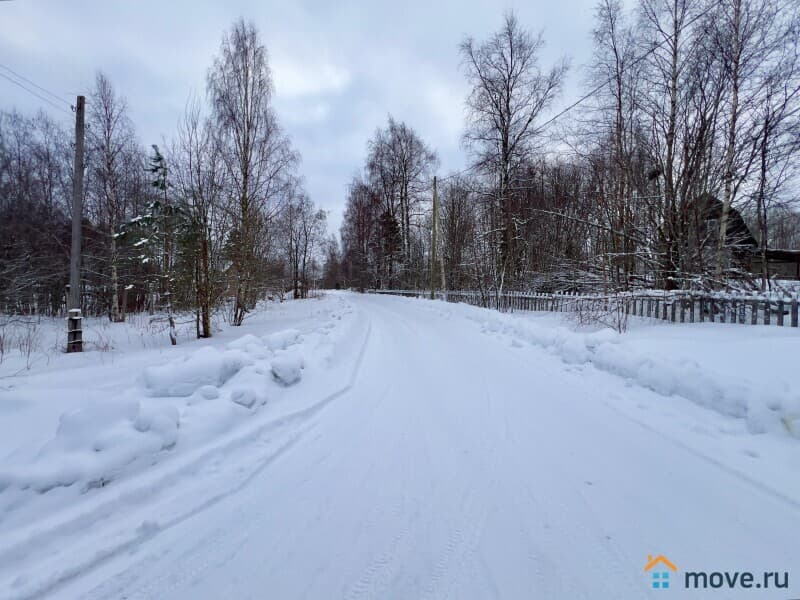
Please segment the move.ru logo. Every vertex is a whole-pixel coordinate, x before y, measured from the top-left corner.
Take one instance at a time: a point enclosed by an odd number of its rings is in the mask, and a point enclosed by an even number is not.
[[[648,555],[648,560],[644,570],[650,578],[653,589],[670,589],[670,584],[671,574],[677,573],[677,566],[663,555],[656,556]]]

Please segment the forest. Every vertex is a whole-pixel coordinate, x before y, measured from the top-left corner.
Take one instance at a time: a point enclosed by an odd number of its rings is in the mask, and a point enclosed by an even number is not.
[[[261,298],[306,297],[319,278],[321,250],[326,243],[326,213],[317,209],[305,191],[299,170],[300,158],[278,120],[273,107],[273,83],[266,50],[254,25],[240,19],[226,33],[208,71],[205,97],[190,100],[170,143],[143,148],[123,96],[104,73],[97,72],[94,88],[86,99],[86,146],[82,234],[81,305],[85,316],[107,315],[112,322],[124,322],[128,313],[146,312],[172,316],[173,310],[194,313],[198,338],[212,335],[212,313],[238,326]],[[33,116],[0,110],[0,311],[10,315],[60,315],[65,311],[69,273],[74,136],[43,111]]]
[[[351,181],[342,233],[341,273],[348,284],[360,288],[473,290],[490,297],[508,291],[609,293],[637,289],[690,290],[773,289],[784,276],[775,258],[800,263],[800,217],[797,204],[800,133],[800,6],[778,0],[641,0],[635,9],[627,11],[619,0],[603,0],[596,6],[592,62],[578,74],[586,92],[574,103],[555,113],[570,66],[568,59],[545,66],[541,58],[545,38],[509,12],[500,29],[486,39],[465,38],[459,48],[463,76],[469,85],[462,142],[469,159],[469,168],[437,178],[438,211],[432,214],[437,155],[408,124],[391,119],[370,140],[362,171]]]

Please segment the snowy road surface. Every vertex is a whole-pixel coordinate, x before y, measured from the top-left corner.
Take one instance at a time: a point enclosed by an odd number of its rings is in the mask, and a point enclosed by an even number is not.
[[[207,494],[210,502],[165,525],[158,506],[151,508],[152,536],[114,552],[46,591],[54,598],[187,599],[253,598],[282,599],[435,598],[474,599],[719,597],[788,598],[800,595],[800,509],[795,470],[764,483],[740,465],[758,460],[740,453],[725,455],[727,441],[700,434],[681,436],[679,424],[651,407],[684,400],[660,396],[592,366],[570,366],[546,350],[482,332],[479,325],[441,304],[391,297],[348,295],[362,325],[362,340],[352,346],[353,384],[318,410],[282,425],[268,438],[224,457],[225,466],[257,467],[232,493],[222,493],[227,480],[194,478],[195,494]],[[668,556],[682,571],[789,571],[789,590],[682,590],[677,578],[669,591],[654,591],[644,567],[648,554]]]

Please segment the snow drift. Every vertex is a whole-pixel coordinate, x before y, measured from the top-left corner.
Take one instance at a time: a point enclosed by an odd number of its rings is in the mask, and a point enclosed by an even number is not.
[[[206,385],[221,386],[244,366],[252,363],[252,359],[248,358],[243,352],[236,350],[221,351],[209,346],[200,349],[190,355],[163,365],[149,367],[144,370],[143,377],[145,385],[150,391],[153,396],[176,396],[180,397],[189,396],[198,388]]]
[[[749,380],[744,373],[738,375],[716,371],[691,358],[691,354],[677,355],[666,353],[656,343],[645,349],[629,345],[626,341],[627,334],[619,334],[609,329],[586,333],[550,323],[543,324],[512,314],[489,313],[481,309],[470,311],[470,318],[478,323],[484,333],[511,337],[512,343],[527,342],[546,349],[559,357],[568,364],[590,364],[601,370],[624,378],[638,385],[664,396],[680,396],[702,406],[728,416],[744,419],[750,433],[778,432],[800,438],[800,398],[785,381],[766,381],[764,376]],[[747,329],[739,330],[746,335]]]
[[[105,485],[123,468],[172,447],[177,441],[180,421],[178,411],[172,406],[144,406],[139,402],[132,401],[122,402],[111,400],[107,403],[94,403],[62,415],[53,439],[45,445],[32,463],[0,470],[0,491],[11,486],[43,493],[57,487],[78,484],[84,489]]]
[[[46,504],[54,507],[62,499],[105,486],[123,476],[160,462],[175,450],[189,451],[209,443],[251,417],[263,407],[279,400],[300,382],[306,369],[328,366],[331,356],[344,339],[340,324],[342,315],[352,313],[343,299],[330,299],[320,303],[313,301],[275,310],[273,316],[279,323],[287,313],[298,312],[305,331],[287,327],[265,335],[245,334],[228,341],[214,340],[199,348],[179,346],[164,353],[172,357],[155,365],[156,356],[145,352],[148,362],[138,366],[139,373],[132,386],[118,386],[113,379],[107,393],[99,393],[104,374],[92,375],[94,384],[81,383],[92,393],[90,398],[65,392],[44,408],[64,407],[59,415],[50,417],[55,430],[40,432],[24,447],[0,446],[0,521],[21,509],[29,514],[34,495],[54,496]],[[5,402],[6,413],[24,410],[24,401]],[[47,421],[30,421],[42,430]],[[59,495],[47,493],[61,488]]]

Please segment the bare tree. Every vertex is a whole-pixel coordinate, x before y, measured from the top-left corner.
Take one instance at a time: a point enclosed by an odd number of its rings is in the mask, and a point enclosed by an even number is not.
[[[208,75],[208,93],[211,100],[216,135],[231,192],[231,209],[236,219],[229,243],[235,289],[232,323],[240,326],[247,312],[254,306],[257,292],[255,281],[259,247],[266,223],[277,211],[276,200],[287,191],[290,173],[298,159],[278,125],[272,106],[273,87],[266,51],[253,24],[240,19],[223,38],[219,53]]]
[[[179,196],[189,216],[193,232],[192,241],[195,260],[195,300],[198,337],[211,337],[211,314],[218,295],[215,283],[215,266],[220,244],[219,236],[213,233],[223,231],[227,220],[221,208],[222,195],[225,183],[219,148],[214,139],[212,127],[201,118],[201,109],[198,101],[190,101],[187,105],[186,112],[178,128],[178,138],[172,150],[177,167],[175,177]]]
[[[788,17],[776,27],[776,33],[783,42],[780,46],[780,55],[763,71],[760,87],[763,91],[762,98],[755,107],[753,121],[755,125],[752,148],[756,156],[757,182],[753,194],[755,199],[758,230],[761,277],[761,289],[766,290],[770,284],[769,263],[767,259],[767,251],[770,238],[770,209],[773,205],[783,209],[779,200],[788,183],[800,177],[800,165],[796,159],[800,145],[800,12],[787,11]],[[791,206],[782,223],[796,222],[796,212],[793,220]]]
[[[390,115],[386,129],[378,129],[370,142],[366,167],[368,180],[383,201],[382,217],[384,234],[383,242],[387,281],[393,282],[395,277],[394,263],[399,261],[404,277],[406,270],[420,265],[412,265],[413,227],[418,219],[419,213],[418,209],[424,198],[429,197],[430,183],[439,160],[414,130],[405,123],[395,121]]]
[[[135,144],[133,129],[128,113],[126,101],[116,93],[110,81],[102,72],[97,72],[94,91],[90,97],[88,114],[89,184],[98,218],[105,224],[108,237],[108,263],[110,271],[111,298],[110,303],[110,316],[112,323],[121,321],[119,294],[119,256],[117,239],[120,226],[126,217],[127,198],[124,192],[125,171],[138,152],[132,148]],[[138,164],[135,168],[141,170],[142,166]]]
[[[717,279],[721,280],[725,257],[725,247],[727,242],[728,215],[739,185],[747,176],[754,161],[755,153],[751,144],[741,142],[742,135],[752,124],[742,122],[753,109],[758,97],[763,95],[762,85],[764,80],[759,74],[766,64],[773,64],[773,56],[788,40],[777,22],[780,6],[776,0],[721,0],[714,14],[714,50],[721,60],[730,93],[726,98],[725,121],[726,128],[723,179],[723,200],[716,266]]]
[[[289,201],[284,209],[284,225],[287,241],[286,250],[292,277],[293,294],[295,298],[304,298],[308,297],[309,284],[308,280],[309,266],[317,251],[321,249],[324,239],[326,228],[326,215],[324,211],[316,209],[306,194],[301,191],[297,196]]]
[[[463,41],[460,48],[464,70],[472,89],[467,99],[468,119],[464,140],[474,159],[474,166],[494,179],[497,191],[496,198],[500,215],[500,260],[498,289],[502,289],[505,278],[512,275],[517,259],[515,244],[517,235],[513,212],[511,184],[515,173],[529,157],[542,133],[536,123],[543,111],[550,106],[561,88],[567,66],[565,61],[544,72],[539,65],[539,56],[544,40],[541,34],[535,36],[521,28],[515,15],[509,12],[505,18],[502,28],[481,44],[469,37]]]
[[[345,277],[350,284],[361,291],[377,283],[379,266],[376,260],[376,250],[379,245],[378,239],[380,206],[380,200],[368,184],[359,176],[355,176],[349,186],[341,233],[343,248],[343,268]]]

